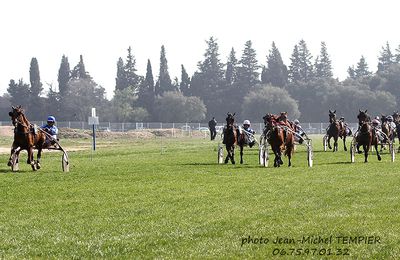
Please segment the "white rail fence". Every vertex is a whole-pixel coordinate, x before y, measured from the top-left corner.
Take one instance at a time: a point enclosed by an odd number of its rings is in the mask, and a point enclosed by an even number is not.
[[[96,127],[97,131],[102,131],[123,132],[135,130],[144,130],[148,129],[152,130],[159,129],[174,129],[185,132],[200,131],[208,134],[208,123],[169,123],[153,122],[149,123],[145,122],[121,123],[100,122]],[[304,129],[307,134],[325,134],[329,123],[301,123],[302,128]],[[57,126],[60,128],[67,128],[87,130],[91,130],[92,126],[87,123],[89,122],[77,122],[69,121],[67,122],[57,122]],[[262,132],[264,125],[263,123],[252,123],[252,127],[258,134]],[[358,123],[348,123],[348,125],[354,132],[358,127]],[[11,121],[0,121],[0,126],[11,126]],[[46,123],[45,121],[33,121],[31,122],[38,125],[42,125]],[[223,124],[217,124],[217,131],[221,131],[223,127]]]

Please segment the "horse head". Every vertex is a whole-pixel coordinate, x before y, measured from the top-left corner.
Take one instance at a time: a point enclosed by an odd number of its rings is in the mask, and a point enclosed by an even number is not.
[[[235,119],[234,120],[235,113],[231,114],[233,113],[228,112],[227,114],[226,121],[228,127],[233,126]]]
[[[17,106],[17,107],[12,106],[12,111],[9,112],[9,116],[11,117],[12,124],[15,126],[13,127],[17,127],[18,122],[22,122],[23,121],[23,117],[24,111],[21,106]]]
[[[278,120],[281,121],[287,121],[288,115],[288,113],[286,112],[281,112],[279,117]]]
[[[370,118],[371,117],[367,114],[367,110],[363,111],[359,110],[359,113],[357,117],[359,121],[359,125],[362,125],[366,123],[371,121]]]
[[[329,110],[329,121],[330,123],[334,123],[336,120],[336,110],[333,111]]]

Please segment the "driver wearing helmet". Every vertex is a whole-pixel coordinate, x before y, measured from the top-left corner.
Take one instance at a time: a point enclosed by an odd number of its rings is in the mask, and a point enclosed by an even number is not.
[[[376,134],[378,138],[381,142],[384,140],[384,136],[382,134],[381,127],[381,123],[378,116],[377,118],[376,116],[376,118],[372,120],[372,126],[377,129]]]
[[[48,116],[47,120],[47,124],[44,125],[40,128],[42,129],[51,136],[46,135],[46,145],[53,145],[55,144],[55,140],[57,140],[58,129],[55,125],[56,120],[54,116]]]
[[[390,115],[387,117],[387,121],[389,122],[390,129],[394,130],[395,128],[396,130],[396,124],[392,121],[394,121],[393,118],[394,117]]]
[[[299,120],[297,119],[296,119],[292,122],[294,123],[294,127],[295,131],[297,134],[296,136],[295,134],[295,140],[299,142],[301,144],[302,144],[304,140],[302,139],[304,138],[300,138],[300,136],[302,137],[306,135],[300,124]]]
[[[243,124],[243,128],[248,139],[248,143],[250,148],[255,144],[255,140],[254,136],[255,132],[251,127],[251,124],[249,120],[244,120]]]

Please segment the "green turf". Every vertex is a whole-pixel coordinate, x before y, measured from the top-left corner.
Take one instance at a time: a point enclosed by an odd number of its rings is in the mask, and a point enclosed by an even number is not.
[[[292,167],[288,169],[286,157],[284,166],[279,168],[264,168],[258,165],[258,148],[245,149],[245,164],[221,165],[216,164],[218,141],[211,142],[207,139],[162,139],[138,140],[118,139],[98,140],[97,151],[93,153],[88,149],[69,153],[71,166],[69,174],[61,172],[61,153],[44,153],[41,171],[34,172],[25,164],[26,154],[22,155],[19,173],[12,173],[6,165],[9,156],[0,155],[0,258],[118,258],[165,258],[169,259],[196,258],[272,258],[274,253],[300,253],[300,258],[320,258],[343,250],[353,258],[394,259],[400,257],[400,202],[399,197],[400,175],[400,157],[392,164],[388,152],[383,153],[383,160],[379,163],[375,155],[370,155],[369,163],[364,164],[362,155],[357,155],[355,163],[351,165],[349,152],[344,152],[340,142],[338,153],[323,152],[321,138],[314,138],[314,167],[308,169],[304,147],[299,147],[295,153]],[[343,244],[336,241],[337,236],[378,236],[381,243],[369,244]],[[298,240],[308,236],[327,238],[333,237],[333,243],[302,244]],[[66,147],[90,147],[90,139],[63,141]],[[288,243],[293,238],[295,243],[278,245],[271,242],[277,237],[286,238]],[[267,244],[244,243],[250,239],[262,237],[269,240]],[[10,146],[11,140],[2,138],[0,144]],[[238,150],[235,157],[239,163]]]

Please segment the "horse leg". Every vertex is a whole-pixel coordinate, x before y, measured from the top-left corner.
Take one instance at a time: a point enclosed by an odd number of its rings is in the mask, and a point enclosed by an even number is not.
[[[369,145],[364,144],[363,146],[365,159],[365,163],[369,162],[368,161],[368,159],[369,147],[370,149]]]
[[[235,164],[234,153],[234,146],[232,146],[231,150],[232,148],[231,153],[231,163],[234,164]]]
[[[347,151],[346,142],[346,133],[343,137],[344,151]]]
[[[363,153],[360,151],[360,144],[357,143],[356,147],[358,155],[359,154]]]
[[[381,157],[377,148],[378,148],[378,144],[376,143],[374,144],[377,155],[378,161],[381,161]]]
[[[42,147],[38,147],[37,160],[36,165],[37,169],[40,169],[41,167],[40,162],[42,150]]]
[[[30,147],[26,150],[28,150],[28,156],[27,163],[31,165],[33,171],[36,171],[37,170],[36,165],[34,160],[33,151],[33,147]]]
[[[330,142],[330,140],[332,136],[328,136],[328,141],[327,139],[328,144],[328,148],[331,149],[332,149]]]
[[[230,148],[227,146],[226,145],[227,155],[225,159],[224,163],[227,164],[230,158]]]
[[[14,147],[14,143],[11,149],[11,152],[9,160],[7,164],[7,166],[12,166],[12,156],[14,153],[16,149],[16,147]]]
[[[240,149],[240,164],[243,164],[243,147],[241,144]]]
[[[338,151],[338,146],[337,139],[338,141],[338,136],[334,136],[334,143],[333,152]]]

